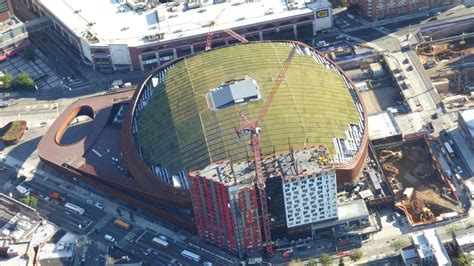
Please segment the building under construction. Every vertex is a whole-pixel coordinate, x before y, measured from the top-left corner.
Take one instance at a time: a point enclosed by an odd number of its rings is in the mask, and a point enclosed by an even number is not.
[[[263,244],[260,219],[261,213],[259,209],[259,193],[254,181],[255,177],[255,164],[250,160],[235,164],[231,161],[223,161],[212,164],[202,170],[190,173],[190,178],[195,220],[198,234],[206,241],[235,252],[241,256],[260,250]],[[311,223],[337,218],[337,199],[336,176],[333,166],[329,164],[326,146],[319,146],[263,158],[264,173],[266,180],[266,190],[268,211],[271,215],[271,236],[276,239],[311,235]]]

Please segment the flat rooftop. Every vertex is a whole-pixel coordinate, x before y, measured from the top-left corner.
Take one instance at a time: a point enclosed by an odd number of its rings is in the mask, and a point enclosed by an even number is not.
[[[159,34],[164,34],[162,41],[184,38],[195,35],[208,33],[210,20],[218,17],[217,24],[214,29],[217,31],[224,28],[233,28],[312,13],[311,8],[307,7],[305,1],[294,2],[291,6],[286,4],[286,1],[262,0],[253,2],[248,2],[241,0],[233,0],[218,4],[212,4],[213,1],[205,1],[201,8],[194,3],[188,5],[195,8],[186,10],[184,2],[160,4],[153,8],[144,7],[134,10],[122,0],[38,0],[42,5],[49,10],[70,29],[78,35],[85,36],[88,31],[97,38],[97,46],[109,44],[127,44],[133,47],[151,42],[143,37]],[[314,6],[329,7],[329,3],[311,3],[307,5]]]
[[[368,126],[369,138],[372,140],[376,139],[380,139],[401,134],[401,132],[392,114],[388,112],[384,112],[368,116]]]
[[[457,243],[461,247],[464,252],[470,252],[474,251],[474,227],[472,227],[465,229],[457,230],[453,233]]]

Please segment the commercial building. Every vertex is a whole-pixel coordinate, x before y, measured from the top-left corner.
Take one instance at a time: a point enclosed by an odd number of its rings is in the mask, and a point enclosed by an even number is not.
[[[333,26],[331,5],[327,0],[305,1],[242,1],[238,0],[202,1],[176,0],[161,4],[157,1],[133,1],[85,0],[72,2],[49,0],[24,0],[40,16],[47,16],[52,19],[54,28],[88,64],[102,72],[138,70],[149,70],[176,58],[204,50],[211,21],[216,19],[213,40],[214,48],[238,42],[221,29],[230,28],[251,41],[272,40],[278,39],[283,40],[296,39],[297,37],[310,36]]]
[[[0,265],[23,266],[33,266],[35,252],[33,248],[34,248],[30,241],[14,241],[10,238],[6,237],[7,238],[0,238]]]
[[[462,133],[466,141],[471,149],[474,150],[474,108],[470,108],[470,109],[458,112],[458,126]]]
[[[439,237],[433,228],[416,234],[412,235],[413,246],[412,250],[406,248],[402,253],[402,257],[404,260],[405,264],[410,265],[416,264],[421,265],[452,265],[449,257],[446,250],[443,245]],[[417,256],[414,256],[413,248],[415,251]]]
[[[71,233],[67,233],[55,243],[44,243],[39,246],[36,256],[36,265],[40,266],[55,265],[63,265],[65,266],[70,265],[74,265],[75,247],[76,240],[77,236]]]
[[[400,142],[403,140],[402,133],[393,115],[391,112],[386,111],[377,114],[369,115],[368,119],[368,123],[369,137],[373,145],[375,146],[393,143]]]
[[[12,0],[0,0],[0,61],[3,60],[16,53],[26,49],[31,46],[28,39],[28,34],[25,29],[24,24],[14,16],[12,4]]]
[[[457,248],[459,252],[470,255],[472,257],[474,254],[474,226],[469,228],[457,230],[453,232],[453,241]]]
[[[336,186],[357,181],[363,167],[368,149],[367,121],[365,109],[353,84],[338,67],[309,47],[298,42],[258,42],[230,46],[187,56],[157,68],[137,90],[116,92],[81,100],[68,107],[50,127],[38,146],[39,156],[45,162],[77,178],[158,216],[173,224],[196,232],[204,240],[241,255],[250,253],[262,247],[260,192],[255,188],[252,152],[244,129],[236,131],[236,127],[242,127],[239,111],[251,119],[256,118],[269,95],[284,60],[294,51],[293,59],[265,117],[259,126],[261,130],[260,139],[266,182],[272,237],[279,238],[311,233],[311,224],[337,219]],[[91,116],[93,129],[84,138],[68,145],[62,145],[69,123],[79,115]],[[122,106],[127,106],[121,123],[112,123]]]
[[[415,12],[419,12],[428,11],[434,8],[449,5],[461,4],[465,1],[461,0],[418,0],[410,1],[388,0],[381,1],[379,0],[351,0],[352,3],[356,3],[360,5],[360,11],[362,16],[366,19],[371,21],[375,21],[383,19],[393,18],[402,15],[410,14]]]

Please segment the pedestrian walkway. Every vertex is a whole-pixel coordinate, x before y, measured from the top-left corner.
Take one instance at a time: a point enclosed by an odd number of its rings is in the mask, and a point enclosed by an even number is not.
[[[3,163],[17,169],[18,171],[18,176],[22,175],[25,176],[28,180],[34,177],[44,178],[45,181],[49,180],[63,187],[71,186],[69,193],[81,198],[85,201],[89,199],[92,199],[97,202],[101,202],[104,206],[104,210],[109,217],[115,217],[117,208],[131,212],[131,210],[123,205],[98,194],[94,194],[79,186],[73,184],[67,180],[61,179],[28,163],[24,163],[10,156],[6,156]],[[143,228],[150,229],[158,233],[160,233],[174,239],[181,241],[185,241],[187,237],[179,234],[165,227],[160,225],[153,221],[141,216],[136,213],[133,224],[137,225]],[[105,222],[106,220],[110,221],[110,219],[108,218],[100,220]]]

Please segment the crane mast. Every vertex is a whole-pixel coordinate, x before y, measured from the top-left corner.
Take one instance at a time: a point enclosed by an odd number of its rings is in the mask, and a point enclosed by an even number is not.
[[[205,49],[206,51],[211,49],[212,47],[212,40],[214,31],[214,27],[217,23],[217,20],[220,15],[224,12],[225,8],[211,21],[210,20],[209,30],[207,36]],[[244,37],[240,35],[234,31],[228,28],[224,28],[226,29],[221,29],[225,32],[242,43],[248,43],[249,41]]]
[[[281,84],[285,79],[287,70],[296,52],[296,47],[293,47],[290,53],[280,69],[278,76],[264,105],[256,121],[252,123],[241,111],[239,114],[247,128],[246,131],[250,131],[250,146],[251,144],[254,159],[255,171],[255,181],[259,190],[262,218],[264,238],[264,245],[266,246],[266,250],[269,254],[273,253],[271,236],[270,219],[267,206],[267,198],[265,188],[265,178],[263,174],[261,147],[259,133],[260,135],[260,124],[263,120]]]

